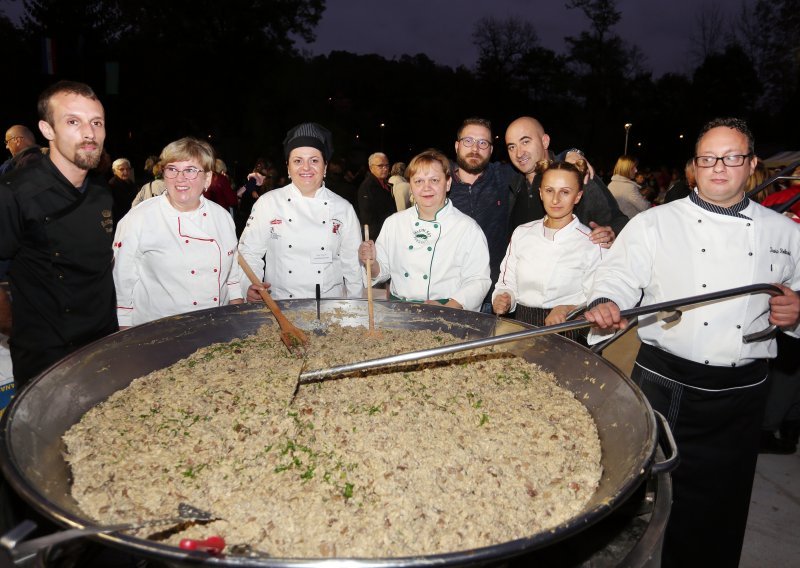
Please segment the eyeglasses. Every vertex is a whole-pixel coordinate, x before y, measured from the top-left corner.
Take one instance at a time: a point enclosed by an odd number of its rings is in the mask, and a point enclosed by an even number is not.
[[[387,169],[389,168],[389,164],[373,164],[373,167],[375,167],[383,169]]]
[[[205,170],[200,169],[193,167],[189,167],[182,170],[177,169],[173,166],[166,166],[163,171],[164,177],[168,179],[176,179],[181,172],[186,180],[195,180],[199,174],[204,172]]]
[[[491,141],[484,139],[477,139],[470,137],[464,137],[458,140],[461,143],[466,147],[472,147],[477,143],[479,149],[483,150],[487,149],[492,145]]]
[[[750,158],[753,154],[745,154],[741,155],[728,155],[720,157],[712,156],[697,156],[694,158],[694,162],[697,167],[706,168],[710,168],[715,167],[718,161],[722,161],[725,166],[730,167],[738,167],[743,165],[746,158]]]
[[[6,148],[13,140],[23,138],[23,136],[12,136],[5,140],[5,144]]]

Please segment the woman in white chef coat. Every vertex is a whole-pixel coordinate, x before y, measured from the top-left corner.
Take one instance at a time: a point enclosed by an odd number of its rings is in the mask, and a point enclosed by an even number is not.
[[[438,150],[426,150],[412,159],[406,171],[415,201],[414,206],[392,215],[385,222],[376,242],[366,240],[359,248],[359,258],[364,266],[370,261],[373,278],[372,286],[391,278],[392,298],[407,301],[437,303],[450,307],[477,311],[491,285],[488,247],[484,233],[475,221],[455,208],[447,197],[452,182],[449,159]]]
[[[303,123],[289,130],[283,144],[291,184],[262,195],[255,204],[240,238],[239,252],[256,274],[263,277],[263,285],[274,299],[314,298],[316,285],[320,285],[321,297],[361,297],[362,287],[357,251],[361,239],[358,219],[351,204],[324,186],[327,165],[333,152],[331,133],[317,123]],[[249,301],[261,301],[257,285],[242,284]]]
[[[117,227],[113,247],[115,260],[113,273],[116,290],[118,319],[121,329],[171,315],[234,303],[241,303],[240,272],[236,259],[237,241],[233,222],[229,213],[218,205],[204,198],[203,193],[210,183],[215,159],[213,149],[205,141],[186,137],[171,143],[162,150],[160,159],[166,191],[158,196],[143,202],[123,217]]]
[[[581,159],[575,164],[545,160],[538,163],[535,172],[541,176],[540,194],[546,214],[545,218],[520,225],[514,232],[500,268],[500,274],[492,296],[493,310],[500,315],[515,311],[515,319],[539,326],[566,322],[566,316],[575,306],[586,302],[586,295],[591,285],[594,272],[601,259],[601,248],[590,240],[591,229],[581,223],[572,211],[582,197],[586,163]],[[577,330],[563,333],[567,337],[585,344],[585,332]]]

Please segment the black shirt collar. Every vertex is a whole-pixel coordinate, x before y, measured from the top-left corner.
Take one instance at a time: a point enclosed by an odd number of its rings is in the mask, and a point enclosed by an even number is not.
[[[715,205],[703,200],[698,194],[696,189],[690,192],[689,197],[692,202],[703,209],[712,213],[713,213],[751,220],[751,218],[740,213],[749,206],[750,202],[749,198],[745,195],[741,201],[729,207],[723,207]]]

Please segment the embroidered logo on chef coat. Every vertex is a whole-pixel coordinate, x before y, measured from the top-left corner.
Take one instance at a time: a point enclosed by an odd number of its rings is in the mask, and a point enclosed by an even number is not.
[[[278,225],[282,224],[282,220],[280,219],[274,218],[276,219],[272,219],[270,222],[271,225]]]
[[[277,239],[281,238],[281,235],[275,231],[275,227],[270,227],[270,239]]]
[[[337,235],[342,224],[340,220],[333,218],[335,219],[331,219],[332,225],[332,233]]]
[[[413,237],[416,242],[420,244],[426,244],[431,237],[431,232],[424,228],[420,228],[413,231]]]

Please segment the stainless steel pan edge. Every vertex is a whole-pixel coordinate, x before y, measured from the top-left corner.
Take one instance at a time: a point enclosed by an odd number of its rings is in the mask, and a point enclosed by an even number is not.
[[[0,451],[5,454],[1,469],[13,488],[37,509],[64,526],[80,528],[91,525],[69,495],[68,472],[61,456],[60,435],[87,410],[138,376],[182,358],[203,345],[252,332],[265,323],[274,323],[260,306],[242,305],[202,311],[153,322],[93,343],[51,367],[30,383],[7,410],[0,424]],[[480,549],[420,557],[376,559],[293,559],[230,557],[208,557],[186,553],[177,548],[121,535],[102,535],[96,538],[114,547],[172,562],[231,566],[426,566],[479,564],[500,561],[565,539],[604,517],[634,491],[652,468],[658,432],[653,413],[642,393],[617,368],[591,352],[559,336],[547,336],[520,344],[510,344],[511,349],[556,373],[564,386],[572,390],[598,420],[606,468],[600,490],[581,515],[545,533]],[[452,323],[450,331],[467,339],[495,334],[495,317],[434,306],[380,302],[376,303],[377,327],[447,328]],[[323,313],[345,325],[362,324],[366,319],[367,302],[357,300],[323,300]],[[316,311],[313,299],[280,303],[288,313]],[[515,322],[501,320],[496,333],[505,333],[525,327]],[[135,375],[118,378],[131,370],[135,367]],[[307,324],[295,319],[302,328]]]

